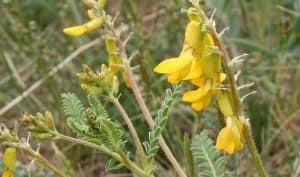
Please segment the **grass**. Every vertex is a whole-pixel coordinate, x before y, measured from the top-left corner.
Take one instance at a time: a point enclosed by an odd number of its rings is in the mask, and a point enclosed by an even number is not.
[[[249,57],[241,67],[240,85],[254,81],[256,85],[250,90],[257,90],[258,94],[248,97],[245,101],[247,112],[251,122],[255,140],[268,172],[273,177],[282,177],[291,176],[293,172],[299,165],[293,165],[299,155],[300,143],[299,137],[300,131],[300,44],[300,20],[299,16],[300,6],[300,0],[253,0],[225,1],[211,0],[203,5],[209,14],[216,8],[216,19],[219,29],[229,26],[230,30],[225,33],[224,39],[232,57],[248,52]],[[79,47],[96,38],[101,37],[97,32],[82,38],[69,38],[62,33],[62,28],[74,23],[80,23],[86,20],[84,16],[85,10],[82,4],[74,0],[59,1],[31,0],[1,0],[0,5],[0,14],[3,18],[0,22],[0,109],[42,78]],[[180,10],[188,5],[182,0],[169,0],[153,2],[125,0],[121,1],[110,1],[109,10],[113,15],[119,12],[123,22],[128,25],[130,31],[135,32],[128,44],[127,50],[130,55],[138,49],[138,54],[132,62],[137,67],[134,71],[139,80],[139,84],[150,110],[155,111],[159,107],[165,89],[170,86],[165,81],[165,77],[161,77],[152,71],[155,65],[165,58],[177,55],[181,45],[186,18]],[[79,83],[75,75],[80,69],[82,64],[87,64],[95,69],[102,63],[107,63],[102,39],[100,44],[90,48],[85,51],[44,82],[22,101],[0,116],[1,122],[12,125],[18,120],[24,112],[33,113],[47,109],[54,113],[56,123],[63,132],[70,134],[70,130],[66,127],[66,120],[62,112],[60,94],[70,91],[82,96],[86,94],[79,87]],[[183,134],[191,136],[205,127],[219,129],[214,122],[216,110],[210,109],[201,113],[196,113],[191,110],[188,105],[178,101],[175,111],[171,115],[164,135],[178,158],[184,155]],[[63,153],[79,176],[96,176],[103,173],[103,157],[91,152],[86,148],[58,143],[57,146]],[[122,96],[120,100],[133,120],[143,141],[147,139],[147,127],[137,106],[130,90],[123,86],[121,88]],[[247,153],[241,152],[227,158],[232,159],[228,165],[232,176],[255,176],[255,171]],[[31,174],[42,175],[41,171],[37,165],[27,166],[29,163],[27,155],[19,153],[20,166],[31,170]],[[41,152],[52,161],[62,164],[62,160],[52,158],[55,151],[47,147],[47,142],[41,144]],[[171,176],[173,172],[168,172],[169,163],[165,160],[163,153],[159,153],[158,160],[164,165],[159,169],[161,176],[165,174]],[[109,108],[109,112],[112,118],[122,120],[114,108]],[[114,173],[127,173],[125,169]],[[144,21],[151,14],[150,20]],[[212,131],[210,136],[217,136]]]

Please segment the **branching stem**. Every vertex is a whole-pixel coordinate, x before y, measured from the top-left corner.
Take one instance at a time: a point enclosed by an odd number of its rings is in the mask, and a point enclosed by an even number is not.
[[[64,140],[65,141],[83,145],[97,150],[103,153],[108,155],[122,163],[129,169],[138,176],[141,177],[151,177],[153,176],[149,175],[140,168],[125,155],[123,151],[120,154],[112,151],[108,148],[105,146],[98,145],[84,140],[75,138],[61,134],[58,133],[56,136],[56,139]]]

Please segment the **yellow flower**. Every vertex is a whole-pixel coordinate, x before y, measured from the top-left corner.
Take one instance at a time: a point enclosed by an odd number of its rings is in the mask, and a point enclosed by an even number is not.
[[[242,123],[238,120],[234,118],[228,117],[226,119],[226,125],[220,132],[217,138],[216,148],[220,150],[224,150],[225,151],[229,154],[233,154],[234,152],[242,149],[243,148],[242,137]]]
[[[68,35],[73,36],[80,36],[86,33],[94,30],[98,28],[104,23],[104,19],[99,17],[97,17],[84,24],[76,26],[69,27],[64,29],[63,32]]]
[[[159,73],[168,74],[168,80],[171,84],[182,80],[186,80],[195,78],[200,77],[202,72],[201,67],[201,56],[204,52],[204,45],[212,43],[212,39],[205,33],[201,33],[201,23],[192,19],[186,27],[184,46],[179,56],[180,57],[168,59],[162,62],[154,68],[154,71]]]
[[[15,172],[16,156],[16,149],[12,147],[9,147],[5,149],[5,151],[3,160],[4,166],[4,170],[2,176],[3,177],[13,177],[15,176]]]
[[[226,77],[226,75],[222,73],[220,74],[216,74],[216,75],[215,79],[211,79],[209,78],[204,75],[202,77],[192,80],[193,84],[198,86],[199,87],[198,89],[186,92],[183,96],[183,101],[191,103],[192,108],[197,111],[200,111],[206,108],[210,105],[212,97],[218,93],[220,83],[224,81]]]

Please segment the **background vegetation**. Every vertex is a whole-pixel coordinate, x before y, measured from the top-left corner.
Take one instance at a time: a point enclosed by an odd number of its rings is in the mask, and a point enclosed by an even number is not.
[[[245,100],[246,109],[251,122],[255,140],[267,170],[272,177],[299,176],[300,164],[300,61],[300,0],[229,0],[225,1],[215,0],[206,0],[202,4],[209,14],[216,8],[216,19],[219,30],[229,25],[230,29],[223,37],[232,57],[243,53],[249,53],[249,58],[241,67],[240,83],[256,82],[253,90],[258,90],[257,94],[250,97]],[[71,38],[64,35],[62,29],[73,24],[79,24],[85,21],[85,9],[79,0],[0,0],[0,109],[22,94],[27,89],[42,79],[42,83],[20,102],[13,105],[13,107],[0,115],[1,122],[13,126],[20,118],[24,112],[33,113],[40,111],[50,110],[54,115],[56,123],[61,132],[72,134],[66,123],[66,119],[63,113],[60,93],[71,91],[82,96],[86,95],[80,88],[75,73],[79,72],[82,64],[87,64],[95,69],[99,68],[101,63],[107,63],[104,44],[100,35],[96,32],[81,38]],[[136,75],[139,79],[139,85],[142,89],[149,108],[154,111],[158,109],[163,98],[164,90],[170,86],[164,78],[152,71],[155,65],[165,58],[177,55],[182,43],[184,28],[187,22],[186,15],[181,12],[182,7],[187,7],[186,1],[182,0],[145,1],[139,0],[124,0],[120,1],[109,1],[108,10],[111,14],[119,14],[120,20],[129,26],[126,33],[133,32],[133,37],[129,42],[127,46],[128,53],[139,52],[134,61]],[[176,108],[170,115],[165,136],[177,157],[184,157],[184,136],[192,137],[198,132],[205,128],[211,130],[221,129],[217,122],[216,110],[210,109],[200,113],[196,113],[187,105],[178,100]],[[55,144],[46,141],[41,143],[41,153],[53,162],[74,168],[76,176],[104,176],[104,157],[82,147],[60,143]],[[123,83],[121,90],[122,96],[120,100],[126,107],[143,141],[147,139],[147,126],[136,103],[130,90]],[[242,151],[232,156],[228,156],[228,167],[232,173],[228,176],[255,176],[255,170],[248,154]],[[19,152],[17,176],[28,176],[27,170],[30,169],[32,176],[39,176],[52,175],[30,162],[31,158]],[[82,53],[49,77],[49,72],[55,68],[79,47],[97,38],[101,39],[99,45],[95,45]],[[158,169],[161,176],[174,176],[174,172],[168,170],[169,162],[165,160],[164,154],[160,152],[156,158],[163,165]],[[121,120],[120,115],[108,102],[106,108],[113,119]],[[188,165],[188,159],[180,158],[182,164]],[[215,137],[217,131],[209,131],[210,137]],[[126,169],[112,172],[126,174]]]

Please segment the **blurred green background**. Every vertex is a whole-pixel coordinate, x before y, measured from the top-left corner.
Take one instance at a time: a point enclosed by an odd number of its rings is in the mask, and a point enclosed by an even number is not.
[[[219,31],[228,26],[231,29],[226,32],[223,38],[232,57],[245,53],[250,54],[245,63],[236,69],[241,71],[240,84],[255,82],[255,86],[241,94],[255,90],[259,93],[247,98],[244,103],[251,123],[255,140],[269,174],[273,177],[284,177],[296,175],[296,170],[300,171],[300,17],[300,0],[206,0],[201,3],[209,15],[216,8],[215,18]],[[0,110],[27,89],[49,75],[50,71],[63,61],[79,47],[99,37],[101,43],[88,49],[75,58],[52,76],[48,78],[25,98],[0,116],[1,121],[11,126],[22,117],[23,112],[32,113],[49,110],[55,115],[57,125],[61,131],[67,134],[72,134],[68,128],[62,110],[60,94],[66,92],[74,92],[84,100],[86,94],[80,89],[79,82],[76,77],[76,73],[80,71],[82,64],[87,64],[97,71],[102,63],[107,63],[105,48],[100,32],[93,32],[84,37],[76,38],[71,38],[61,33],[64,27],[85,22],[87,19],[84,5],[78,0],[0,0]],[[124,37],[133,31],[133,36],[127,46],[128,55],[138,50],[138,55],[133,59],[134,70],[148,106],[153,113],[159,107],[164,95],[164,90],[170,86],[163,76],[156,74],[152,71],[155,65],[166,58],[178,55],[181,48],[185,26],[188,20],[183,10],[190,6],[186,0],[123,0],[116,1],[108,0],[107,10],[113,16],[119,14],[118,22],[126,24],[130,28],[124,33]],[[212,108],[200,113],[192,111],[190,107],[179,100],[170,117],[167,130],[164,135],[177,157],[183,157],[183,138],[186,133],[190,138],[203,129],[208,129],[211,135],[215,140],[219,128],[216,110]],[[78,176],[104,176],[104,157],[85,148],[58,142],[57,145]],[[142,140],[146,140],[148,128],[130,90],[122,82],[121,87],[122,95],[120,101],[124,104],[141,136]],[[246,150],[227,157],[230,176],[255,176],[255,170],[248,154]],[[18,176],[28,176],[27,170],[31,171],[31,176],[52,176],[35,165],[28,165],[31,158],[20,152]],[[48,141],[41,143],[41,153],[57,164],[60,160],[53,156],[56,152]],[[161,151],[157,159],[162,165],[157,176],[174,176],[172,172],[168,171],[169,164]],[[111,117],[117,120],[121,120],[120,116],[108,102],[107,107]],[[182,164],[186,164],[186,159],[180,158]],[[125,169],[113,173],[126,173]],[[129,141],[127,149],[131,149]],[[298,163],[294,163],[298,157]],[[191,86],[187,85],[185,89]]]

